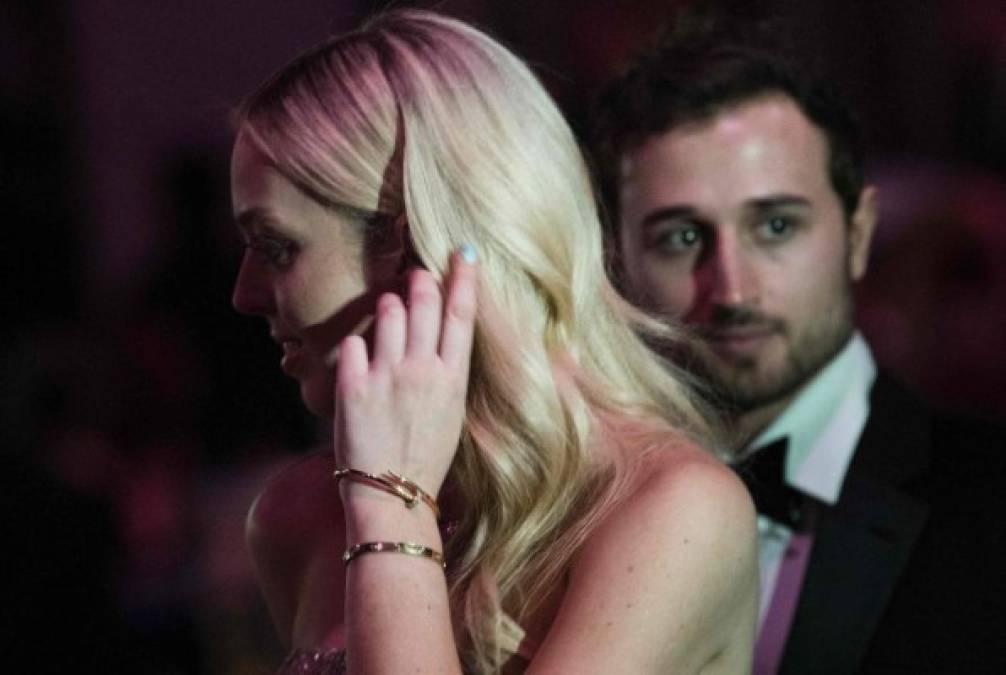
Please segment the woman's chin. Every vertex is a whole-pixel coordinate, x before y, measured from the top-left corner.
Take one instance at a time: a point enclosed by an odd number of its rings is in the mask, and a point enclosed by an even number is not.
[[[318,417],[332,419],[334,415],[334,399],[332,387],[328,381],[320,382],[314,377],[300,381],[300,389],[302,401],[309,412]]]

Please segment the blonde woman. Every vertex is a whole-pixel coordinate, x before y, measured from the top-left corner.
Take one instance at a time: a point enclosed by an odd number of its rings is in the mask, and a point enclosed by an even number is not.
[[[605,280],[599,222],[589,179],[573,136],[555,106],[524,64],[485,35],[460,22],[427,12],[397,10],[305,53],[264,84],[244,105],[231,163],[235,217],[248,245],[233,295],[237,310],[264,317],[309,410],[333,420],[334,453],[305,459],[271,479],[249,514],[249,540],[264,593],[280,634],[293,648],[282,673],[740,673],[749,670],[756,607],[754,515],[743,485],[703,446],[710,432],[683,376],[651,355],[635,331],[673,338],[623,302]]]

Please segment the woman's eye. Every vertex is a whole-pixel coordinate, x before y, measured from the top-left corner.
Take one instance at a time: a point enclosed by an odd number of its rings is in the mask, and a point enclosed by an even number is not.
[[[287,242],[270,239],[262,239],[250,242],[246,245],[268,263],[273,266],[279,268],[287,267],[292,262],[294,251],[294,246],[291,242]]]

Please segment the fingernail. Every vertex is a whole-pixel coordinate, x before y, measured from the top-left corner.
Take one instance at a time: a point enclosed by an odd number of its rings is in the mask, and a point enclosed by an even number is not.
[[[462,257],[466,262],[470,264],[476,262],[477,256],[476,249],[470,244],[464,244],[460,250]]]

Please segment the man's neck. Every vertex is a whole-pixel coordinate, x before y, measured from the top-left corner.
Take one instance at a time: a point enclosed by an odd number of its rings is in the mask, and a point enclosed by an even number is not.
[[[798,391],[761,407],[743,412],[730,418],[731,446],[736,449],[744,448],[753,440],[786,409],[796,396]]]
[[[801,429],[814,435],[823,431],[824,427],[833,416],[835,407],[849,387],[859,387],[866,397],[875,376],[876,369],[868,347],[861,337],[854,334],[846,344],[817,370],[786,395],[756,408],[740,411],[728,417],[732,447],[739,449],[746,448],[771,426],[781,417],[790,414],[787,409],[796,405],[802,406],[799,412],[800,419],[791,419],[785,423],[790,432]]]

